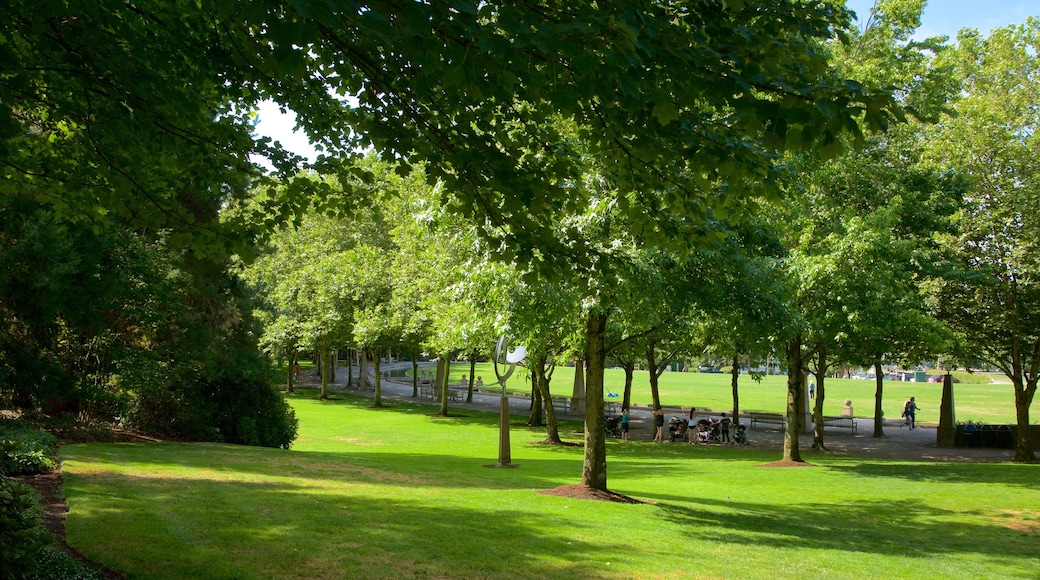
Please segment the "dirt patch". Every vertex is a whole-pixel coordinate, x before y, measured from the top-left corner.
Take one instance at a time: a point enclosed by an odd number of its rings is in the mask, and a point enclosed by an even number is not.
[[[775,468],[806,467],[815,467],[815,465],[804,461],[781,460],[779,461],[758,465],[758,467]]]
[[[617,493],[603,490],[598,490],[582,484],[574,484],[570,485],[566,485],[547,490],[539,491],[540,494],[586,500],[606,501],[610,502],[632,504],[651,504],[655,502],[644,501]]]
[[[68,505],[61,493],[63,478],[59,468],[48,473],[12,478],[30,486],[40,494],[43,511],[42,519],[44,527],[50,532],[54,539],[55,545],[75,559],[97,568],[106,579],[124,579],[124,576],[115,571],[91,561],[67,544],[64,523],[69,510]]]
[[[571,447],[584,447],[584,443],[580,442],[555,441],[545,440],[541,440],[537,441],[531,441],[527,444],[534,445],[554,446]]]

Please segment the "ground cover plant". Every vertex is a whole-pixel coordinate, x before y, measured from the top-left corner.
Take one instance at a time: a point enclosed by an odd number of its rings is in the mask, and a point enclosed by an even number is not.
[[[453,410],[454,416],[437,417],[432,406],[395,403],[387,409],[370,409],[371,399],[338,394],[322,402],[311,389],[288,397],[300,421],[299,436],[291,450],[204,443],[95,443],[63,446],[68,542],[91,558],[137,578],[181,577],[524,578],[654,578],[672,576],[735,578],[816,577],[1034,577],[1040,558],[1040,489],[1035,466],[878,460],[805,453],[813,467],[770,468],[763,465],[780,458],[777,450],[656,444],[640,441],[608,441],[610,489],[644,501],[635,505],[557,497],[539,492],[578,482],[581,471],[581,448],[538,445],[543,433],[514,421],[512,455],[516,469],[489,468],[497,458],[497,415],[473,410]],[[564,439],[580,440],[580,423],[563,422]]]
[[[731,377],[727,374],[666,372],[658,379],[662,406],[693,407],[723,411],[732,407]],[[957,420],[971,420],[997,424],[1015,424],[1014,394],[1009,384],[995,383],[978,384],[958,383],[954,388]],[[904,402],[913,395],[919,406],[918,421],[938,422],[943,384],[893,381],[884,381],[884,409],[888,419],[899,420]],[[825,381],[827,392],[823,415],[842,415],[846,399],[853,401],[854,415],[873,418],[876,383],[872,380],[838,379],[829,378]],[[763,376],[760,382],[747,375],[741,375],[739,379],[740,408],[744,411],[783,413],[786,405],[786,376],[778,375]],[[632,404],[646,406],[652,402],[647,371],[635,371],[633,379]],[[573,367],[561,367],[556,370],[551,387],[555,397],[571,395],[573,387]],[[624,370],[606,369],[605,374],[605,391],[622,394],[624,386]],[[475,374],[483,377],[485,388],[495,388],[494,371],[489,363],[479,363]],[[507,389],[517,393],[530,393],[530,388],[521,370],[515,379],[508,380]],[[455,363],[448,384],[458,386],[463,375],[469,376],[469,363]],[[617,398],[606,401],[621,401]]]

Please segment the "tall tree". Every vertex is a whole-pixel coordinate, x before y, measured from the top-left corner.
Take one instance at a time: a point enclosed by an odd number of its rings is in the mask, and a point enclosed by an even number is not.
[[[943,166],[970,176],[963,209],[956,216],[959,235],[942,237],[945,244],[957,253],[961,266],[959,274],[935,283],[935,306],[940,316],[954,328],[968,356],[999,368],[1011,381],[1016,405],[1016,461],[1035,461],[1029,425],[1030,408],[1040,377],[1040,185],[1040,136],[1040,112],[1035,105],[1040,101],[1040,19],[1030,18],[1022,25],[993,30],[987,39],[972,30],[961,31],[952,61],[963,84],[962,95],[955,105],[957,116],[946,117],[933,131],[930,157]]]

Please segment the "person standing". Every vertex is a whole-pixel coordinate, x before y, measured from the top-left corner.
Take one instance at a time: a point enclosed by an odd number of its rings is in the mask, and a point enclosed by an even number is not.
[[[919,408],[916,404],[914,397],[910,397],[904,406],[903,414],[907,425],[910,430],[915,429],[915,424],[916,412]]]
[[[622,412],[620,424],[622,433],[622,440],[629,440],[629,432],[630,422],[628,408],[624,408]]]
[[[662,443],[663,439],[664,413],[663,409],[658,408],[653,411],[655,426],[655,434],[654,443]]]
[[[730,433],[731,420],[724,411],[721,415],[720,424],[720,443],[726,443],[731,442]]]

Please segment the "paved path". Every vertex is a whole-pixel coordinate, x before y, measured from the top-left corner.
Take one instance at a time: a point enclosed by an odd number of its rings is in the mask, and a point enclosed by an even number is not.
[[[825,434],[825,443],[831,454],[886,458],[919,460],[984,462],[1011,461],[1015,450],[979,448],[941,448],[936,446],[936,425],[920,422],[915,430],[897,427],[901,421],[886,421],[883,438],[873,438],[874,424],[873,419],[857,417],[857,434],[852,434],[846,429],[828,429]],[[434,405],[440,405],[427,399],[413,399],[411,381],[392,378],[384,379],[381,383],[381,396],[385,400]],[[649,408],[633,406],[630,413],[631,421],[630,436],[632,440],[653,441],[653,423]],[[754,448],[783,450],[783,432],[778,429],[757,428],[748,432],[749,441]],[[489,412],[499,412],[501,394],[475,392],[471,403],[449,401],[449,407],[459,409],[476,409]],[[530,412],[530,398],[511,395],[509,403],[511,414],[525,416]],[[803,433],[800,437],[800,447],[803,458],[809,461],[816,452],[811,450],[812,433]],[[411,362],[381,365],[381,370],[387,373],[403,369],[411,370]],[[301,386],[313,386],[313,377],[302,377]],[[344,382],[347,375],[345,367],[337,370],[337,377]],[[348,390],[339,383],[330,385],[331,390],[343,392]],[[354,395],[373,396],[373,391],[351,391]],[[560,415],[566,419],[582,420],[578,415]],[[686,444],[677,442],[668,445]]]

